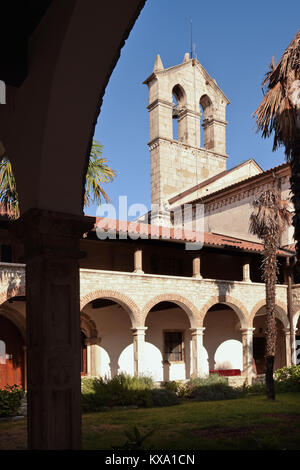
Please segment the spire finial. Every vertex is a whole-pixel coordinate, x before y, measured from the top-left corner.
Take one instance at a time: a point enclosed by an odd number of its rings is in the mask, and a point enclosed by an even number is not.
[[[164,68],[161,58],[159,54],[157,54],[153,70],[153,72],[156,72],[164,70]]]

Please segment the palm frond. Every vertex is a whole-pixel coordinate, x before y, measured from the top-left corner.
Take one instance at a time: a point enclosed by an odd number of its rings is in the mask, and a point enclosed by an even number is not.
[[[4,156],[0,163],[0,189],[1,187],[0,196],[0,201],[4,207],[7,214],[10,218],[18,218],[19,214],[19,202],[15,179],[12,169],[12,165],[7,156]]]
[[[102,156],[103,146],[98,142],[94,140],[92,146],[90,154],[90,158],[86,176],[86,182],[84,200],[84,205],[87,206],[92,203],[96,203],[100,204],[103,197],[106,202],[111,202],[109,197],[103,188],[103,184],[108,183],[113,181],[116,175],[115,171],[108,165],[108,161]]]
[[[300,79],[300,29],[285,51],[282,57],[276,67],[274,58],[262,84],[267,90],[261,103],[253,114],[255,118],[258,131],[261,131],[264,138],[269,137],[274,130],[274,137],[273,150],[276,150],[278,146],[284,145],[287,158],[290,158],[293,145],[298,136],[296,115],[297,111],[290,99],[290,90],[292,85],[295,81]]]

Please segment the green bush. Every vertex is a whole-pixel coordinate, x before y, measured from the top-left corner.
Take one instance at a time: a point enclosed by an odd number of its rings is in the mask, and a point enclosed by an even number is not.
[[[178,398],[175,392],[170,390],[165,389],[161,388],[163,389],[155,389],[151,390],[151,393],[153,406],[172,406],[178,404],[179,402]]]
[[[219,400],[234,399],[239,398],[243,396],[243,392],[239,388],[234,388],[225,383],[214,383],[206,385],[201,385],[194,388],[191,394],[191,398],[195,399],[197,401],[212,401]]]
[[[18,413],[21,405],[21,401],[24,395],[24,391],[19,386],[15,385],[11,386],[8,385],[1,389],[0,390],[0,417],[9,417],[16,416]]]
[[[287,381],[292,381],[296,383],[300,383],[300,364],[298,365],[292,365],[288,367],[284,367],[275,371],[274,376],[276,381],[281,382]]]
[[[176,394],[176,396],[180,398],[184,398],[186,394],[187,384],[181,381],[171,381],[169,382],[165,382],[163,385],[164,389],[165,389],[172,392]]]
[[[276,370],[274,374],[275,382],[275,390],[278,392],[300,392],[300,365],[292,365],[286,368],[286,366],[280,369]]]
[[[126,374],[118,374],[111,379],[105,378],[82,378],[82,403],[83,411],[98,411],[104,407],[121,406],[138,406],[149,407],[153,405],[151,391],[155,387],[152,379],[148,377],[133,377]]]
[[[216,374],[212,374],[207,377],[198,377],[190,379],[190,381],[186,383],[178,382],[166,382],[164,385],[165,389],[174,393],[175,393],[178,398],[191,399],[202,401],[220,400],[237,398],[242,396],[245,394],[243,389],[233,388],[229,386],[225,377],[221,377]]]

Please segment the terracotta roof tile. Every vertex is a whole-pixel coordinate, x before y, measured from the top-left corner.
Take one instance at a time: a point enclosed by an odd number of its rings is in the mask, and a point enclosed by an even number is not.
[[[139,236],[144,239],[153,239],[170,241],[193,242],[204,242],[204,246],[212,246],[222,248],[232,248],[248,252],[263,253],[263,244],[258,242],[250,241],[245,240],[225,235],[208,232],[203,233],[192,231],[147,224],[136,222],[125,221],[102,218],[96,218],[94,232],[97,228],[105,232],[116,232],[116,234],[124,233],[134,235],[134,239]],[[284,248],[278,250],[278,255],[283,256],[288,256],[292,250],[293,253],[295,249],[282,247]]]

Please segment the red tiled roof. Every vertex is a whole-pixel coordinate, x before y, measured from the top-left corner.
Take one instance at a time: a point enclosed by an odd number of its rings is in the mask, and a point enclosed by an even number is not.
[[[260,166],[257,163],[254,159],[247,159],[249,160],[243,162],[228,170],[225,170],[209,178],[208,178],[200,183],[174,196],[168,200],[169,204],[172,204],[176,202],[186,196],[216,181],[224,176],[226,176],[232,172],[252,161],[261,171],[263,173],[264,173]],[[248,179],[249,178],[244,178],[246,179],[241,181],[244,181]],[[209,194],[212,194],[216,192],[216,191],[213,192]],[[233,183],[232,185],[238,183]]]
[[[96,218],[94,230],[98,227],[105,232],[114,231],[118,234],[125,233],[129,235],[133,234],[137,239],[139,234],[144,239],[156,239],[169,241],[188,242],[204,242],[204,246],[211,246],[221,248],[233,248],[243,251],[261,253],[263,252],[263,244],[258,242],[244,240],[230,236],[208,232],[201,233],[199,232],[166,227],[135,222],[117,220],[102,218]],[[289,249],[287,253],[284,248],[277,251],[279,256],[288,256],[290,251],[295,251]]]
[[[290,163],[286,162],[279,165],[264,171],[261,173],[251,176],[240,181],[224,187],[206,195],[206,194],[194,200],[190,201],[190,203],[203,202],[207,200],[212,199],[222,194],[239,187],[243,187],[246,184],[262,179],[267,176],[271,174],[290,167]]]

